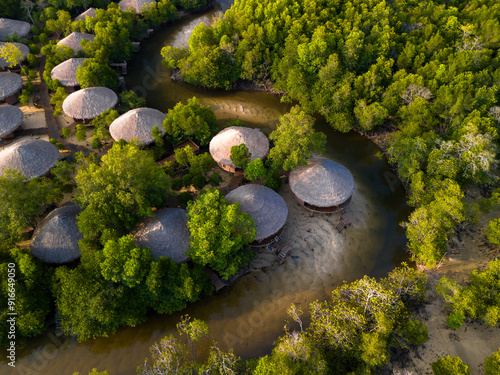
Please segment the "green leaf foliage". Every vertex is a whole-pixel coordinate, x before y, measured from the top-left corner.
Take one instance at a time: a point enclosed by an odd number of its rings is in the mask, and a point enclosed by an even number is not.
[[[432,368],[434,375],[469,375],[470,371],[469,366],[463,363],[459,357],[455,357],[445,356],[432,363]]]
[[[500,347],[499,350],[493,353],[492,354],[491,356],[486,358],[484,364],[485,374],[488,375],[496,375],[500,374]]]
[[[231,147],[230,154],[230,159],[233,163],[235,166],[240,168],[245,169],[248,164],[249,163],[251,158],[251,154],[250,152],[244,143],[239,144],[241,145],[235,145]]]
[[[82,65],[77,68],[76,75],[77,81],[81,88],[96,87],[102,86],[107,87],[114,91],[117,90],[119,82],[118,79],[118,74],[106,64],[101,62],[96,59],[91,58],[85,60]]]

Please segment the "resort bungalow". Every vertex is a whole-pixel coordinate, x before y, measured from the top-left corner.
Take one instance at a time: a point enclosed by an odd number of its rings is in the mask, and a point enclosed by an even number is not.
[[[80,257],[80,250],[77,242],[84,237],[79,231],[76,217],[80,212],[79,206],[73,205],[69,205],[54,210],[42,221],[35,231],[31,241],[31,254],[35,257],[47,263],[58,264],[68,263],[74,261]]]
[[[231,147],[241,145],[239,144],[244,143],[251,153],[251,162],[257,158],[264,159],[269,151],[269,142],[267,138],[259,129],[255,129],[244,127],[239,127],[233,126],[224,129],[217,134],[211,141],[209,147],[210,154],[220,167],[226,171],[234,173],[237,169],[230,159]]]
[[[76,55],[78,51],[82,51],[83,49],[80,43],[84,40],[88,40],[93,43],[95,36],[96,35],[77,32],[72,32],[70,35],[64,38],[57,43],[57,45],[63,45],[73,49],[74,53],[74,55]]]
[[[151,134],[153,127],[156,125],[163,135],[165,132],[162,125],[166,117],[166,115],[160,111],[152,108],[146,108],[144,107],[131,110],[117,118],[110,124],[109,131],[113,139],[116,141],[123,139],[128,142],[133,139],[136,138],[145,145],[149,145],[155,141],[155,139]]]
[[[53,80],[56,79],[65,87],[74,87],[79,85],[76,76],[76,72],[78,67],[82,66],[86,58],[71,58],[59,64],[52,69],[51,73],[51,77]]]
[[[288,213],[288,209],[284,200],[278,193],[267,187],[256,184],[249,184],[237,188],[229,193],[225,198],[230,203],[238,202],[242,211],[250,215],[256,224],[256,236],[252,245],[256,247],[266,246],[273,242],[277,236],[280,236],[284,228]]]
[[[312,211],[327,213],[335,212],[348,205],[351,199],[354,187],[354,180],[352,175],[349,170],[340,164],[323,157],[313,157],[308,160],[307,165],[303,166],[298,166],[297,169],[291,172],[289,178],[289,184],[296,200],[299,204]]]
[[[96,16],[95,9],[96,8],[91,7],[79,15],[74,19],[74,21],[78,21],[81,20],[86,21],[87,18],[92,18]]]
[[[24,138],[5,147],[0,153],[0,176],[3,176],[6,169],[18,169],[21,175],[26,176],[28,180],[45,175],[55,164],[59,159],[59,150],[51,143],[43,140],[31,138]]]
[[[156,3],[156,0],[121,0],[118,4],[121,10],[124,11],[128,11],[131,6],[134,9],[137,14],[141,14],[142,12],[142,8],[143,6],[151,4]]]
[[[4,103],[13,104],[17,102],[18,98],[19,91],[21,90],[23,83],[22,77],[17,74],[9,72],[0,73],[0,103]]]
[[[0,105],[0,139],[12,138],[15,130],[20,127],[23,121],[23,114],[22,110],[17,107],[10,105]]]
[[[62,108],[65,114],[75,119],[80,119],[84,121],[93,119],[109,109],[114,108],[118,101],[118,98],[115,92],[106,87],[89,87],[91,88],[82,89],[72,93],[66,97],[62,105]]]
[[[23,57],[23,61],[25,60],[30,51],[29,47],[24,44],[20,43],[10,43],[12,44],[19,49]],[[10,65],[4,58],[0,58],[0,68],[4,69],[8,67]],[[0,51],[6,44],[6,42],[0,42]]]
[[[189,247],[190,236],[190,232],[187,226],[187,211],[180,208],[168,208],[156,210],[154,217],[149,218],[139,224],[132,233],[136,240],[136,245],[141,247],[150,249],[154,260],[162,256],[168,257],[179,263],[185,262],[189,259],[185,254]]]
[[[29,23],[22,21],[4,18],[0,18],[0,41],[6,41],[8,37],[11,37],[15,35],[20,38],[25,38],[29,34],[31,27]]]

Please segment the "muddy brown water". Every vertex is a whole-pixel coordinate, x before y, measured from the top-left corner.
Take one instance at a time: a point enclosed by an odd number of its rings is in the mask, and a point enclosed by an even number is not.
[[[325,155],[348,167],[354,176],[356,187],[351,206],[355,224],[341,235],[334,231],[337,215],[311,215],[292,201],[288,187],[284,186],[280,193],[286,200],[289,210],[289,217],[283,236],[292,246],[292,255],[283,266],[266,272],[258,271],[245,276],[233,286],[189,306],[183,311],[169,316],[151,313],[146,322],[135,327],[123,327],[113,335],[78,344],[74,338],[55,337],[53,327],[45,334],[31,340],[25,348],[16,352],[16,368],[8,367],[3,352],[0,374],[31,374],[70,375],[78,371],[83,375],[95,368],[101,371],[108,370],[111,375],[135,374],[137,368],[149,354],[149,347],[166,335],[175,332],[175,325],[181,315],[186,314],[207,321],[211,334],[199,343],[196,354],[201,358],[206,354],[212,341],[216,340],[224,350],[232,348],[236,354],[246,359],[269,353],[274,340],[282,333],[287,309],[294,302],[306,313],[310,302],[326,299],[334,287],[366,275],[381,277],[407,258],[404,250],[406,239],[399,223],[407,218],[409,211],[405,203],[404,191],[385,161],[376,158],[377,146],[370,141],[354,133],[343,134],[335,132],[323,120],[318,120],[316,128],[327,134],[328,142]],[[142,44],[142,49],[128,65],[127,88],[139,91],[147,100],[147,105],[166,112],[178,102],[196,96],[203,103],[211,106],[222,126],[231,119],[240,118],[247,126],[260,127],[267,135],[273,130],[279,117],[290,109],[290,104],[281,103],[279,97],[262,92],[208,90],[170,81],[170,70],[161,64],[160,49],[166,45],[181,46],[186,44],[192,29],[200,22],[209,22],[215,14],[228,8],[232,2],[220,1],[217,9],[201,15],[191,15],[156,33]]]

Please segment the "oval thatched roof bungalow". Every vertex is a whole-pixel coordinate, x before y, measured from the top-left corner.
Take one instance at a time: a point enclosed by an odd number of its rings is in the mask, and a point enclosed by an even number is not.
[[[95,10],[96,10],[95,8],[91,7],[76,17],[74,20],[75,21],[83,20],[84,22],[86,19],[87,18],[92,18],[96,16]]]
[[[142,247],[150,249],[155,261],[162,256],[166,256],[179,263],[185,262],[189,259],[185,254],[189,247],[190,236],[190,232],[187,226],[187,211],[180,208],[166,208],[157,210],[154,217],[149,218],[139,224],[132,233],[136,240],[136,245]]]
[[[24,38],[29,34],[31,26],[29,23],[22,21],[4,18],[0,18],[0,41],[6,41],[7,37],[16,34],[20,38]]]
[[[120,116],[110,124],[109,131],[113,139],[116,141],[123,139],[128,142],[132,139],[136,138],[146,145],[153,143],[155,140],[151,133],[154,126],[157,126],[160,131],[164,134],[163,123],[167,115],[156,109],[143,107],[131,110]]]
[[[121,0],[118,4],[121,10],[123,11],[127,11],[131,6],[135,10],[137,14],[140,14],[143,6],[148,5],[154,3],[156,3],[156,0]]]
[[[17,99],[16,95],[22,87],[23,83],[22,77],[17,74],[9,72],[0,73],[0,102],[6,102],[10,104],[16,103]]]
[[[297,202],[312,211],[321,212],[335,212],[349,204],[354,188],[354,180],[352,175],[349,170],[340,164],[324,157],[314,157],[309,159],[307,165],[303,166],[298,166],[297,169],[291,172],[289,178],[289,184]]]
[[[84,237],[79,231],[76,217],[80,212],[79,206],[73,205],[69,205],[54,210],[42,221],[35,231],[31,241],[31,252],[33,256],[47,263],[60,264],[71,262],[80,257],[80,250],[77,242]]]
[[[20,51],[23,57],[23,61],[25,60],[30,51],[29,47],[24,44],[14,42],[10,44],[12,44],[17,47]],[[5,68],[9,66],[10,65],[5,59],[1,58],[0,59],[0,68]],[[0,42],[0,49],[6,45],[6,42]]]
[[[231,147],[244,143],[251,153],[251,162],[257,158],[264,159],[269,150],[269,142],[266,136],[258,129],[243,127],[232,126],[224,129],[217,134],[211,141],[209,147],[210,153],[215,161],[217,162],[222,169],[231,172],[235,172],[236,168],[230,158]]]
[[[106,87],[92,87],[90,88],[82,89],[72,93],[65,99],[62,105],[62,108],[65,114],[75,119],[81,119],[86,120],[95,118],[107,110],[112,108],[118,103],[118,98],[115,92]]]
[[[12,132],[13,132],[22,124],[23,118],[23,113],[21,109],[17,107],[10,105],[0,105],[0,138],[6,138],[10,136]]]
[[[284,200],[278,193],[267,187],[256,184],[248,184],[237,188],[229,193],[225,198],[230,203],[239,202],[241,210],[247,214],[251,215],[256,224],[257,233],[253,245],[256,246],[264,246],[274,241],[275,236],[280,235],[284,227],[288,213],[288,209]]]
[[[82,40],[88,40],[93,43],[95,36],[96,35],[77,32],[72,32],[70,35],[64,38],[57,43],[57,45],[63,45],[69,47],[73,49],[75,56],[77,52],[83,50],[83,49],[81,45]]]
[[[76,72],[78,67],[82,65],[86,58],[71,58],[59,64],[52,69],[51,76],[52,79],[56,79],[64,86],[79,86],[76,76]]]
[[[59,159],[59,151],[52,143],[42,140],[31,138],[24,138],[4,148],[0,153],[0,175],[3,176],[6,169],[16,169],[20,171],[21,175],[28,177],[29,181],[33,178],[42,176],[48,172],[55,164]]]

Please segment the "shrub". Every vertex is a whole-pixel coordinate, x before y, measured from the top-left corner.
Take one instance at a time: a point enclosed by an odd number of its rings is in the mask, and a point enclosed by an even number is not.
[[[74,185],[71,183],[64,183],[61,187],[61,191],[64,193],[72,193],[74,189]]]
[[[29,66],[32,68],[36,67],[38,65],[38,61],[35,55],[31,53],[30,52],[27,56],[27,61]],[[33,46],[37,47],[36,45]]]
[[[183,176],[182,179],[183,186],[186,187],[190,186],[192,183],[192,175],[188,174],[187,174]]]
[[[470,375],[470,370],[468,365],[463,363],[463,361],[458,357],[454,357],[446,356],[439,359],[431,365],[434,375]]]
[[[193,197],[191,193],[186,191],[187,192],[183,192],[178,195],[178,200],[179,204],[182,208],[186,208],[189,202],[193,200]]]
[[[192,182],[193,186],[200,190],[205,186],[207,182],[205,177],[201,174],[197,174],[192,178]]]
[[[171,188],[176,191],[179,191],[183,186],[183,180],[180,178],[173,178],[171,184]]]
[[[222,178],[219,173],[215,172],[209,177],[208,182],[209,184],[214,187],[219,186],[223,179]]]
[[[500,347],[497,352],[491,353],[493,354],[489,357],[485,359],[484,367],[485,371],[485,375],[500,375]]]
[[[71,134],[72,130],[66,127],[64,127],[64,129],[63,127],[61,131],[62,133],[62,137],[64,138],[68,138]]]
[[[63,150],[64,148],[64,144],[60,143],[61,142],[57,142],[54,144],[59,150]]]
[[[94,149],[99,149],[103,147],[101,140],[99,137],[93,137],[91,141],[91,147]]]

